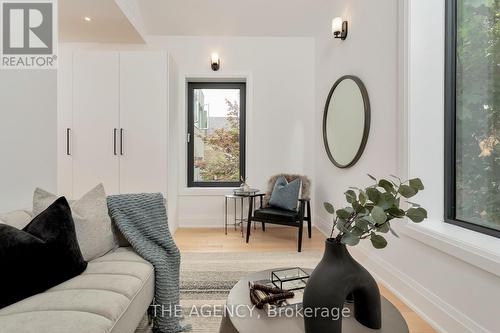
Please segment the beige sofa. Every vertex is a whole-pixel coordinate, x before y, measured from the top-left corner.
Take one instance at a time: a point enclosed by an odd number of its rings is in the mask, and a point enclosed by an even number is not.
[[[145,314],[153,298],[154,292],[154,270],[151,264],[140,257],[129,247],[120,247],[100,257],[89,262],[87,269],[80,275],[48,290],[44,293],[38,294],[11,305],[0,310],[0,332],[7,333],[133,333]],[[0,223],[6,223],[21,229],[32,219],[28,212],[17,211],[5,215],[0,219]]]

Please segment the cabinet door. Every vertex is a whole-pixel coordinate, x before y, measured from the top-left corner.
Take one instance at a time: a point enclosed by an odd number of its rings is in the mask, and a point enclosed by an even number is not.
[[[120,54],[120,126],[123,131],[121,146],[122,153],[120,163],[120,193],[151,192],[160,192],[166,195],[167,179],[167,81],[167,54],[158,52],[125,52]]]
[[[74,68],[73,85],[73,189],[74,197],[78,198],[99,183],[103,183],[107,194],[119,194],[119,161],[118,146],[115,155],[114,134],[115,127],[119,132],[119,54],[115,52],[80,52],[74,54],[73,63]]]
[[[58,131],[57,136],[58,140],[57,149],[57,153],[58,195],[64,195],[69,199],[73,198],[73,165],[72,150],[73,112],[73,57],[72,52],[64,49],[59,50],[58,59],[57,82],[58,89],[57,98],[57,113]]]

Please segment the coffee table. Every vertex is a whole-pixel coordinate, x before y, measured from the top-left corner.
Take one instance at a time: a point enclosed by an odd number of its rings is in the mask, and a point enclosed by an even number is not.
[[[219,333],[305,333],[303,318],[299,317],[268,317],[266,311],[255,309],[253,315],[250,314],[250,309],[246,306],[238,307],[239,316],[235,316],[236,310],[232,315],[226,311],[226,315],[222,320]],[[351,305],[347,305],[351,310],[351,316],[347,318],[342,318],[342,333],[409,333],[408,327],[404,319],[395,306],[382,296],[382,329],[378,330],[374,330],[361,325],[354,317],[353,309]],[[231,290],[227,300],[227,305],[229,309],[234,309],[239,305],[245,305],[252,306],[249,296],[249,291],[248,282],[270,278],[272,270],[260,271],[262,272],[253,273],[240,280]],[[306,272],[311,273],[312,269],[305,269]]]

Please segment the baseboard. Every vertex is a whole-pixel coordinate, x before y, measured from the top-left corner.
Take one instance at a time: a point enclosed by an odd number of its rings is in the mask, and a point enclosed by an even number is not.
[[[471,332],[478,333],[488,333],[489,331],[477,323],[465,314],[448,303],[387,261],[375,255],[361,246],[350,248],[352,253],[370,272],[375,278],[420,316],[435,329],[439,332],[448,333],[467,333]],[[318,218],[316,225],[320,231],[329,236],[330,230],[329,223],[325,220]]]

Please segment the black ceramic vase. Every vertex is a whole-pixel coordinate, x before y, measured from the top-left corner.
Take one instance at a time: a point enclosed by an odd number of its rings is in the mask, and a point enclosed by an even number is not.
[[[376,282],[367,270],[352,258],[345,245],[336,243],[333,239],[327,239],[325,249],[324,256],[309,278],[304,293],[303,304],[305,328],[306,333],[342,333],[342,316],[339,315],[344,307],[344,303],[348,295],[352,295],[354,303],[354,317],[363,325],[373,329],[381,329],[381,304],[380,293]],[[325,315],[327,311],[329,315]]]

